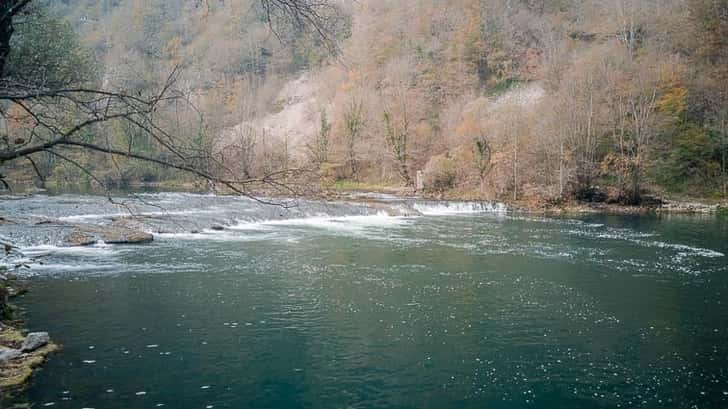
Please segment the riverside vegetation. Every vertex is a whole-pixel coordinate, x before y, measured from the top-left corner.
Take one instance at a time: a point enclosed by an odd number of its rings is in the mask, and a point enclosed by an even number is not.
[[[24,386],[31,376],[34,369],[42,364],[48,355],[56,351],[58,346],[51,342],[47,333],[33,333],[25,334],[14,327],[14,309],[9,303],[9,296],[17,296],[20,291],[17,282],[13,281],[6,268],[0,266],[0,393],[9,394]]]

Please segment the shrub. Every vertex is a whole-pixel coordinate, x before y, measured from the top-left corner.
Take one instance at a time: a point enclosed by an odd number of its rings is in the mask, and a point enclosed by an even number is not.
[[[423,172],[425,189],[440,192],[453,188],[457,180],[458,174],[456,165],[454,160],[445,155],[438,155],[432,157],[427,163]]]

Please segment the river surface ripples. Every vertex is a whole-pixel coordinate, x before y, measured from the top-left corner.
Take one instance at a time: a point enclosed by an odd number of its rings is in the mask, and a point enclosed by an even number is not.
[[[728,400],[728,222],[716,216],[586,216],[579,218],[548,218],[506,211],[501,205],[442,204],[381,198],[384,205],[306,202],[289,211],[238,198],[183,194],[151,194],[129,199],[135,213],[147,216],[154,243],[138,246],[100,244],[81,248],[60,247],[53,226],[0,225],[0,234],[18,241],[32,260],[28,275],[32,291],[19,300],[31,330],[47,330],[62,347],[16,399],[0,398],[0,406],[21,402],[58,408],[604,408],[726,408]],[[128,208],[95,196],[38,196],[1,202],[9,219],[52,219],[101,224],[129,214]]]

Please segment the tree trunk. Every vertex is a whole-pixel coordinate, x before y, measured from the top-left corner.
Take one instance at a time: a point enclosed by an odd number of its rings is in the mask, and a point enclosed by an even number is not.
[[[560,142],[559,151],[559,198],[563,198],[564,192],[564,145],[563,138]]]
[[[514,164],[513,168],[514,174],[513,200],[516,201],[518,193],[518,140],[517,135],[514,139]]]
[[[728,135],[726,132],[726,123],[724,119],[721,123],[720,134],[721,132],[721,152],[722,166],[721,170],[723,198],[728,200]]]
[[[13,19],[22,11],[27,7],[31,0],[3,0],[0,4],[0,78],[4,78],[6,66],[11,49],[11,39],[14,32]]]
[[[8,305],[8,293],[4,283],[0,281],[0,320],[8,318],[8,314],[9,310]]]
[[[8,19],[3,19],[0,23],[0,77],[4,78],[5,74],[5,68],[8,57],[10,53],[10,41],[12,37],[13,31],[12,21]],[[0,12],[5,13],[6,11],[4,7],[0,8]]]
[[[728,174],[727,163],[728,147],[724,141],[722,151],[722,169],[721,173],[722,181],[722,191],[724,199],[728,199]]]
[[[631,205],[638,205],[641,201],[640,193],[641,177],[641,168],[639,164],[636,164],[634,170],[633,168],[632,181],[631,192],[629,200]]]
[[[406,159],[404,159],[400,161],[400,174],[403,179],[404,179],[406,186],[411,186],[412,182],[406,162]]]

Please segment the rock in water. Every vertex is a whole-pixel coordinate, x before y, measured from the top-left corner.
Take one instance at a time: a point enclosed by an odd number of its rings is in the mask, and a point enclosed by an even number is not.
[[[143,231],[131,229],[123,227],[80,224],[73,224],[74,231],[65,237],[63,241],[65,246],[82,246],[94,244],[102,241],[108,244],[139,244],[153,242],[153,235]]]
[[[148,243],[153,241],[153,235],[142,231],[114,229],[105,233],[106,234],[101,234],[103,241],[108,244],[139,244]]]
[[[48,332],[36,332],[34,333],[29,333],[26,337],[22,344],[21,349],[24,352],[31,352],[46,345],[50,342],[50,338]]]
[[[21,351],[14,349],[1,346],[0,347],[0,363],[4,363],[5,362],[16,358],[21,355]]]
[[[84,246],[92,245],[96,243],[97,239],[90,235],[77,231],[75,231],[68,235],[64,238],[64,245],[69,247]]]

